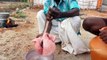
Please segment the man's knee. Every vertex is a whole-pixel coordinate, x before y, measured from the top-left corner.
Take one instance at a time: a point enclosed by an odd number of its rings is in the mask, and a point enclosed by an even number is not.
[[[38,19],[44,16],[44,14],[43,10],[40,10],[37,14],[36,18],[37,16],[37,20]]]
[[[84,29],[88,31],[90,28],[92,24],[92,20],[90,18],[86,18],[85,20],[84,18],[83,24],[84,25],[82,25]]]

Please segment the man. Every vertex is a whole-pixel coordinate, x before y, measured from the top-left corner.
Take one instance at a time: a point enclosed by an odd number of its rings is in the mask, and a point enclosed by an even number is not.
[[[105,43],[107,43],[107,18],[103,18],[95,17],[88,17],[90,18],[86,18],[83,23],[83,28],[88,31],[96,35],[100,36]]]
[[[44,10],[39,11],[37,15],[37,17],[39,28],[39,33],[40,35],[38,36],[42,35],[45,27],[45,25],[47,22],[48,20],[49,22],[48,28],[46,32],[49,33],[51,33],[57,36],[56,42],[60,42],[60,39],[63,45],[63,48],[62,49],[69,52],[69,53],[73,53],[73,48],[71,47],[72,45],[71,43],[74,41],[76,41],[77,45],[79,43],[75,40],[80,40],[80,38],[78,38],[77,34],[80,30],[80,23],[81,25],[79,14],[79,10],[80,12],[78,4],[76,0],[45,0],[44,3]],[[75,53],[75,50],[80,50],[78,49],[74,49],[75,54],[84,53],[82,52],[78,52],[76,51]],[[80,46],[82,45],[83,47],[86,48],[83,44],[84,43],[80,42],[81,45]],[[84,48],[84,51],[86,50]],[[73,46],[75,46],[74,44]],[[79,45],[78,46],[79,48]]]

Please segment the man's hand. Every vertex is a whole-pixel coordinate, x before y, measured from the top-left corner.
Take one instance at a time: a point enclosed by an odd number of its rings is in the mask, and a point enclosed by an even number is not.
[[[52,21],[53,17],[51,11],[47,11],[49,12],[46,14],[46,20],[48,21]]]
[[[61,13],[59,9],[55,7],[49,10],[52,12],[52,15],[54,19],[59,18],[60,18],[62,14]]]
[[[53,8],[49,8],[49,15],[50,15],[54,18],[52,19],[60,18],[61,17],[61,13],[59,9],[55,7]]]
[[[44,36],[43,35],[43,33],[39,34],[36,36],[36,38]]]
[[[107,27],[105,27],[100,30],[100,34],[99,35],[104,42],[107,43]]]

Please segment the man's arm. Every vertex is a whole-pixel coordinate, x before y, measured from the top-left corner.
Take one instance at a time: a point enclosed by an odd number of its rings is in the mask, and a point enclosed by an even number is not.
[[[51,16],[51,12],[49,10],[47,14],[45,14],[46,16],[46,20],[44,29],[43,33],[46,32],[46,33],[50,33],[50,32],[52,25],[52,21],[53,17]]]
[[[77,8],[75,8],[71,10],[66,12],[61,12],[61,14],[59,18],[68,17],[79,16],[79,9]]]
[[[36,36],[37,37],[43,36],[43,33],[50,33],[50,32],[52,25],[51,19],[53,19],[48,16],[46,18],[44,29],[42,33]]]
[[[49,21],[46,20],[44,29],[43,33],[50,33],[51,27],[52,27],[52,23],[53,22]]]
[[[52,21],[51,23],[52,19],[61,18],[68,17],[79,16],[79,9],[77,8],[70,10],[72,11],[65,12],[61,12],[57,9],[53,8],[53,10],[51,7],[46,15],[46,18],[45,27],[43,32],[50,33],[50,32],[52,25]],[[55,11],[54,12],[54,10],[55,10]]]
[[[61,12],[59,9],[55,8],[50,8],[49,10],[51,13],[51,17],[52,15],[54,19],[60,18],[71,17],[75,16],[79,16],[79,9],[78,8],[74,8],[66,12]]]
[[[106,43],[107,43],[107,23],[106,25],[107,21],[107,20],[102,18],[94,17],[89,17],[87,18],[83,21],[83,25],[82,25],[85,30],[90,32],[96,35],[100,36],[101,39]],[[104,20],[105,20],[105,21],[104,22]],[[105,29],[105,27],[106,27],[106,28]]]
[[[75,16],[79,16],[79,10],[80,12],[78,4],[79,3],[75,0],[70,0],[66,3],[68,4],[67,8],[68,6],[69,10],[65,12],[61,12],[58,8],[55,7],[51,9],[49,9],[52,13],[52,15],[54,19],[59,18],[71,17]],[[62,7],[63,7],[63,6],[62,5]]]

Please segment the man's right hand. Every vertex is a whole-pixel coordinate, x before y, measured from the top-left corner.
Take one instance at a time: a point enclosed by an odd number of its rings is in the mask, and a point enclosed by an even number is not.
[[[53,17],[52,14],[54,13],[51,12],[51,8],[49,8],[49,10],[47,14],[46,15],[46,20],[51,21],[52,21]]]
[[[36,36],[36,38],[44,36],[43,35],[43,33],[39,34]]]
[[[60,18],[62,15],[62,14],[58,8],[54,7],[53,8],[49,8],[49,13],[53,18],[54,19]]]

